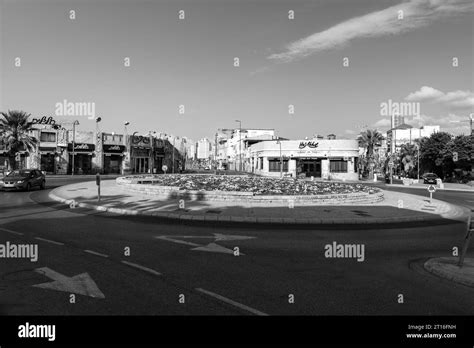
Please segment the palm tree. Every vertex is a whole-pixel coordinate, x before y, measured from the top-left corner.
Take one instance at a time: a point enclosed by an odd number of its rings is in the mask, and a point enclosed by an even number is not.
[[[360,134],[358,138],[359,144],[362,147],[366,149],[366,155],[367,161],[369,168],[369,179],[373,179],[374,163],[374,147],[379,146],[384,138],[382,134],[376,130],[367,129]]]
[[[33,129],[33,123],[29,119],[31,115],[23,111],[8,111],[7,113],[3,112],[0,113],[0,136],[5,144],[9,161],[9,165],[10,169],[17,169],[17,162],[15,161],[15,157],[18,152],[24,150],[33,151],[37,144],[38,140],[29,134]]]

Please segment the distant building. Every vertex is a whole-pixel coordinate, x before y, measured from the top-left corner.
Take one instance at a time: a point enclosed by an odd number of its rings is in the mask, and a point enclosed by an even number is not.
[[[391,118],[391,127],[392,129],[400,126],[401,125],[405,124],[405,117],[401,115],[392,115]]]
[[[211,159],[212,156],[213,158],[212,149],[212,144],[210,140],[206,138],[203,138],[198,141],[196,145],[197,147],[197,159],[202,160],[207,160]]]
[[[440,126],[436,125],[430,126],[424,126],[420,128],[415,128],[407,124],[402,124],[398,126],[387,131],[387,140],[388,150],[393,153],[397,151],[403,144],[411,144],[417,139],[430,136],[434,133],[440,132]]]

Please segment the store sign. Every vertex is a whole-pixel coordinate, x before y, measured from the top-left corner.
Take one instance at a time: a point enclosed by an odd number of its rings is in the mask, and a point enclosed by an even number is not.
[[[142,144],[143,145],[149,145],[150,143],[150,138],[146,136],[136,135],[134,135],[138,132],[134,132],[131,138],[131,143],[134,145],[138,145]]]
[[[117,145],[105,144],[103,146],[103,150],[104,152],[115,153],[123,153],[125,150],[125,146],[121,145]]]
[[[318,142],[306,141],[308,142],[300,142],[299,147],[299,149],[303,149],[307,147],[310,148],[317,148],[319,144]]]
[[[32,124],[43,125],[47,125],[52,126],[53,129],[56,129],[67,130],[59,124],[57,124],[53,117],[50,116],[50,117],[43,116],[42,118],[33,118],[31,122]]]
[[[89,152],[93,152],[95,150],[95,146],[93,144],[81,143],[75,143],[74,150],[75,151]],[[72,144],[68,144],[68,151],[73,151]]]
[[[56,121],[52,117],[46,118],[48,117],[44,116],[40,119],[33,118],[32,121],[33,124],[52,125],[55,125],[56,123]]]

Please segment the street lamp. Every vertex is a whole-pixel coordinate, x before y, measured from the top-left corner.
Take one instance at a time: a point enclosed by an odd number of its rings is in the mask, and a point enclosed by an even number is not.
[[[75,129],[76,125],[79,125],[79,121],[77,120],[76,119],[73,123],[73,134],[72,151],[72,168],[71,175],[74,175],[75,165]]]
[[[419,173],[420,175],[420,148],[419,143],[415,143],[415,144],[417,151],[417,179],[419,183],[420,176]]]
[[[239,123],[239,171],[242,171],[242,156],[241,139],[242,133],[241,120],[236,120],[234,121]]]
[[[283,176],[283,164],[282,153],[281,142],[279,138],[278,137],[277,144],[279,144],[280,158],[280,178],[284,177]]]

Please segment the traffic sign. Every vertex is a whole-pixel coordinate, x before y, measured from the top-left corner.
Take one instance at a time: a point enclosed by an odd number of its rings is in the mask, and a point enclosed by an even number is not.
[[[165,172],[166,173],[168,169],[168,166],[167,165],[163,165],[162,168],[163,172]]]
[[[458,161],[458,152],[453,152],[453,161],[456,162]]]
[[[431,185],[427,188],[428,192],[432,193],[436,192],[436,187],[432,185]]]

